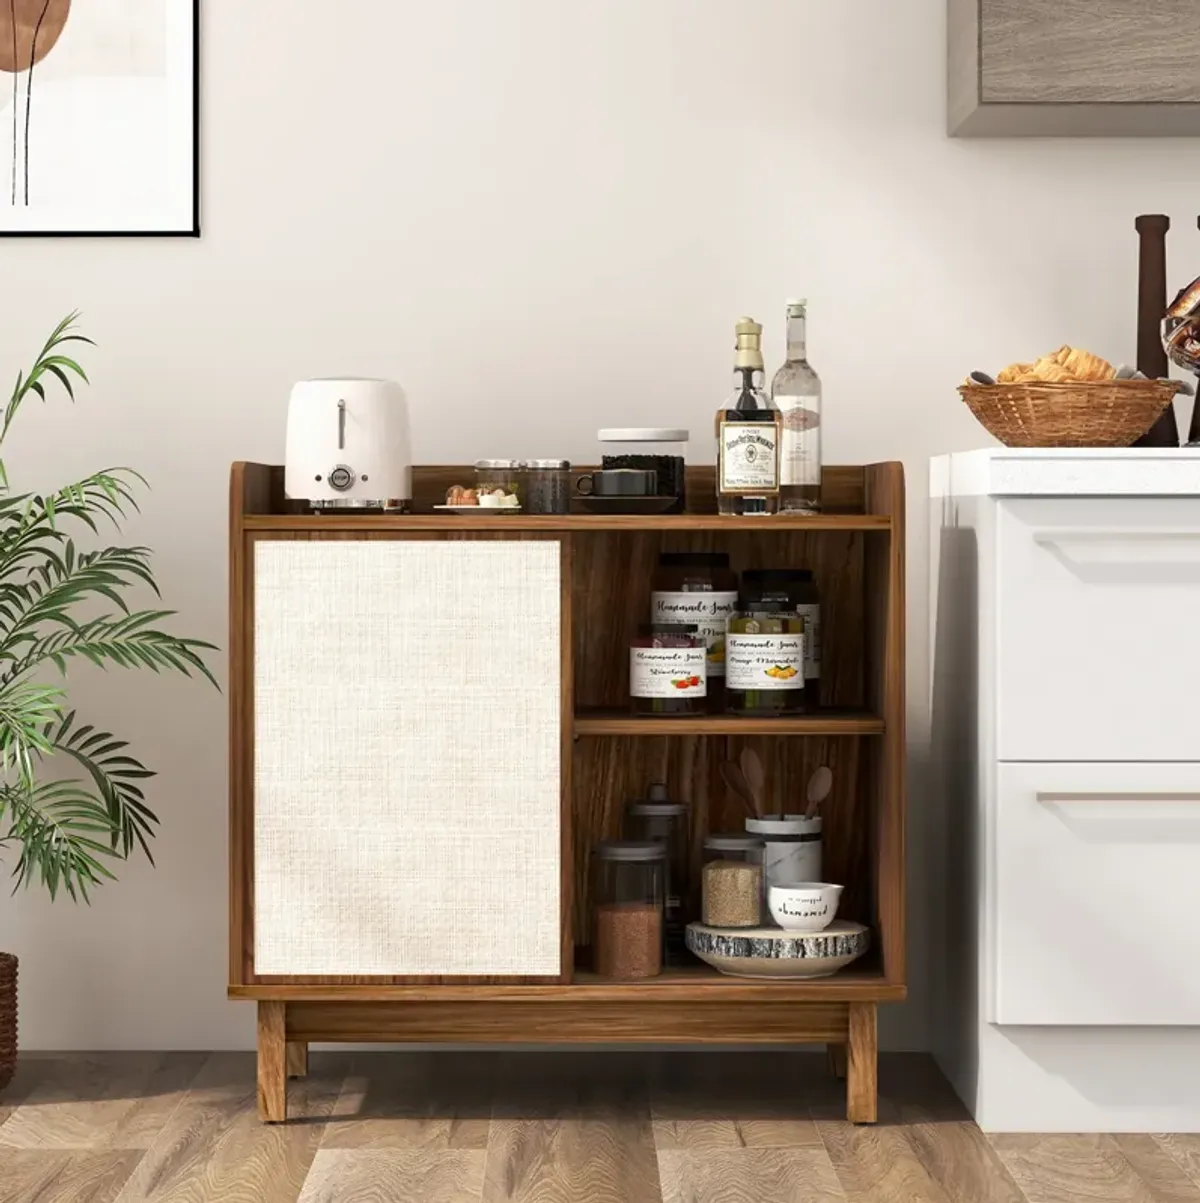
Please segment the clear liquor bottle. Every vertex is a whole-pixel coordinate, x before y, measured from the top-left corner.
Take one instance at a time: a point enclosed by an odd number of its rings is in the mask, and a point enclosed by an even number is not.
[[[783,511],[820,513],[821,466],[821,381],[806,358],[806,300],[789,300],[787,304],[787,345],[786,362],[777,370],[771,385],[772,398],[780,413],[782,428],[780,455],[780,485],[781,503]]]
[[[779,455],[781,438],[780,414],[766,392],[761,343],[762,326],[751,318],[741,318],[736,325],[736,345],[733,394],[717,414],[716,427],[718,445],[717,466],[718,512],[724,515],[771,514],[778,512],[780,501]]]

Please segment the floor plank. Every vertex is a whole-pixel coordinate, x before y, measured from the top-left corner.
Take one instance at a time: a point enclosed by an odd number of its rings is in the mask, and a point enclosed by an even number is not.
[[[119,1203],[270,1203],[295,1203],[326,1129],[324,1122],[336,1106],[349,1064],[348,1058],[313,1057],[309,1077],[289,1085],[289,1114],[294,1121],[281,1125],[262,1124],[257,1117],[255,1066],[253,1054],[214,1054],[204,1065],[186,1095],[149,1148],[119,1196]]]
[[[317,1154],[298,1203],[479,1203],[483,1187],[486,1155],[484,1151],[391,1147],[324,1149]]]
[[[663,1203],[843,1203],[845,1196],[823,1147],[794,1149],[764,1148],[731,1148],[691,1150],[669,1149],[660,1152],[658,1156]]]
[[[181,1100],[188,1084],[206,1060],[206,1054],[76,1054],[51,1062],[20,1105],[0,1126],[0,1146],[38,1150],[130,1149],[146,1147]]]
[[[1163,1203],[1200,1203],[1200,1188],[1171,1155],[1153,1136],[1142,1134],[1120,1134],[1113,1137],[1114,1142],[1134,1170],[1150,1189],[1153,1197]]]
[[[1157,1144],[1164,1149],[1194,1184],[1200,1186],[1200,1134],[1159,1134],[1154,1137]]]
[[[140,1151],[75,1152],[43,1151],[0,1148],[0,1199],[5,1203],[113,1203],[142,1155]]]
[[[491,1116],[492,1067],[496,1059],[485,1055],[412,1052],[375,1054],[356,1058],[323,1142],[323,1149],[373,1149],[486,1150]]]
[[[1172,1173],[1170,1158],[1158,1158],[1151,1152],[1152,1141],[1148,1145],[1128,1138],[1117,1139],[1106,1134],[1052,1135],[998,1134],[989,1138],[1030,1203],[1197,1203],[1195,1194],[1179,1194],[1189,1188],[1185,1176]],[[1133,1160],[1123,1151],[1122,1142],[1126,1142]]]
[[[855,1126],[843,1119],[819,1118],[817,1126],[839,1182],[849,1203],[965,1203],[965,1199],[947,1194],[928,1171],[901,1126],[894,1126],[885,1109],[877,1126]]]

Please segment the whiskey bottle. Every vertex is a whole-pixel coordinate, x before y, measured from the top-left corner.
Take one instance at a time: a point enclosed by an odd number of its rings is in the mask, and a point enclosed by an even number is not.
[[[780,485],[781,503],[783,511],[816,513],[820,511],[821,465],[821,381],[806,359],[806,301],[790,300],[787,304],[787,346],[786,361],[775,374],[771,387],[771,396],[779,411],[782,428],[780,455]]]
[[[726,515],[771,514],[778,512],[780,501],[779,457],[781,428],[779,412],[764,390],[764,374],[761,347],[762,325],[747,317],[737,322],[733,394],[717,415],[717,489],[719,513]]]

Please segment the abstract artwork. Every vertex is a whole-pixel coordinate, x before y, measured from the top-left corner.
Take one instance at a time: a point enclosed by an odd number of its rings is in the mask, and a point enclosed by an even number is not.
[[[197,0],[0,0],[0,235],[198,235]]]

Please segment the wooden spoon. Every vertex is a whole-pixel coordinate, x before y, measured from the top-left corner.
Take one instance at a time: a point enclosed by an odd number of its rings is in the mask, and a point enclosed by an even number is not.
[[[833,781],[831,769],[823,765],[815,771],[808,782],[807,791],[807,805],[804,816],[807,821],[814,818],[820,805],[825,801],[831,792]]]
[[[742,774],[751,792],[757,818],[761,817],[765,810],[765,773],[760,756],[750,748],[746,748],[741,753],[740,762]]]
[[[745,777],[736,764],[731,761],[723,761],[720,767],[722,777],[726,784],[746,805],[751,817],[757,817],[757,810],[754,796]]]

